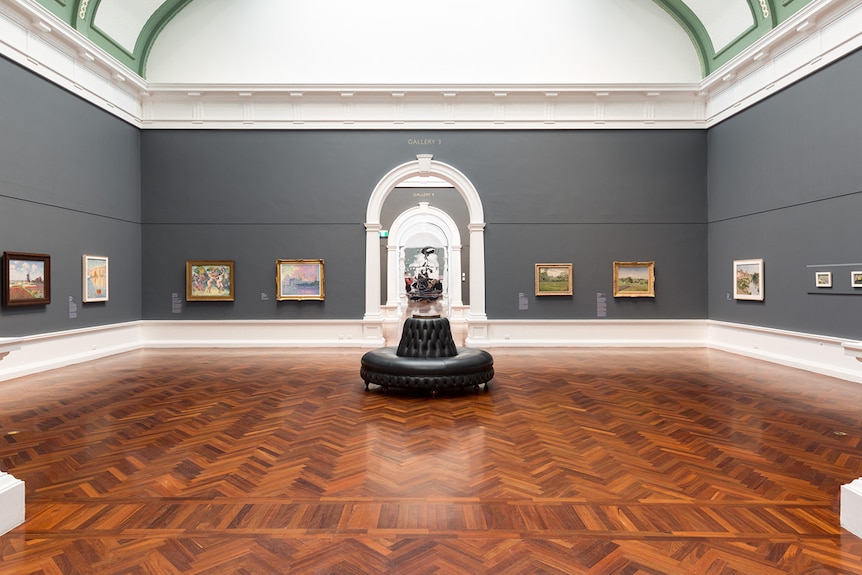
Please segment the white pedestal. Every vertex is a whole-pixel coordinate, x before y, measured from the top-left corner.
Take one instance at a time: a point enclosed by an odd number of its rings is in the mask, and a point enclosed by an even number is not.
[[[23,523],[25,518],[24,504],[25,496],[24,482],[16,479],[11,475],[0,471],[0,535],[4,534]]]
[[[852,533],[858,537],[862,538],[862,478],[859,478],[846,485],[841,486],[840,515],[840,523],[843,528]]]

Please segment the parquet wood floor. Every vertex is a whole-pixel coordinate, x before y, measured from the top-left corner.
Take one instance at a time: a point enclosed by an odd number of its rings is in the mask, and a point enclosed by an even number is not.
[[[431,397],[363,390],[357,350],[142,350],[0,384],[0,467],[26,482],[27,521],[0,539],[0,574],[168,574],[494,574],[685,575],[862,574],[862,541],[839,528],[839,487],[862,475],[862,386],[710,350],[496,349],[496,374],[488,393],[460,393]]]

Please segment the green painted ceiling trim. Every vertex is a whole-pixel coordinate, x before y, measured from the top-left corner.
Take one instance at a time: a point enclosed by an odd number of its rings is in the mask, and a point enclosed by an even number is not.
[[[813,0],[780,0],[780,2],[776,2],[775,10],[779,23],[783,22],[793,15],[812,1]]]
[[[726,63],[773,30],[777,23],[773,0],[747,0],[755,23],[720,51],[713,56],[713,71]]]
[[[701,71],[703,78],[711,74],[710,58],[714,51],[711,39],[704,25],[692,10],[681,0],[654,0],[654,2],[664,9],[683,29],[691,40],[701,64]]]
[[[73,0],[37,0],[38,3],[58,17],[66,23],[71,25],[73,20],[74,6],[72,6]]]
[[[94,22],[101,0],[76,0],[73,26],[79,33],[92,41],[132,71],[137,73],[138,66],[133,54],[130,53],[111,37],[96,26]]]
[[[147,62],[154,43],[165,26],[183,9],[194,0],[168,0],[159,7],[148,20],[142,30],[137,41],[135,49],[135,54],[140,64],[139,68],[137,72],[140,76],[145,78]]]

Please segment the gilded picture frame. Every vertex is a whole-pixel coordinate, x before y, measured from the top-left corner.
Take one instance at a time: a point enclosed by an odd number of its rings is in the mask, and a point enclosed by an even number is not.
[[[571,296],[573,292],[572,273],[572,263],[535,263],[535,296]]]
[[[109,300],[109,278],[108,271],[109,257],[90,255],[86,254],[82,256],[82,301],[86,303],[95,302],[105,302]]]
[[[13,252],[4,252],[2,258],[2,306],[7,307],[16,307],[42,305],[51,304],[51,259],[49,254]]]
[[[733,265],[733,297],[737,300],[748,300],[763,301],[765,292],[764,263],[764,259],[746,259],[742,260],[734,260]]]
[[[642,297],[655,298],[655,261],[613,261],[613,289],[614,297]]]
[[[186,264],[186,301],[234,301],[235,293],[235,273],[234,260],[188,260]]]
[[[324,259],[277,259],[276,263],[277,273],[276,277],[277,301],[325,300],[325,286]]]

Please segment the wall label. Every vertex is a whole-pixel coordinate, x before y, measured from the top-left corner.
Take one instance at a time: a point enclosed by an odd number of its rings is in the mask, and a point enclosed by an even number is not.
[[[407,141],[408,145],[441,145],[443,140],[439,139],[433,139],[409,138]]]

